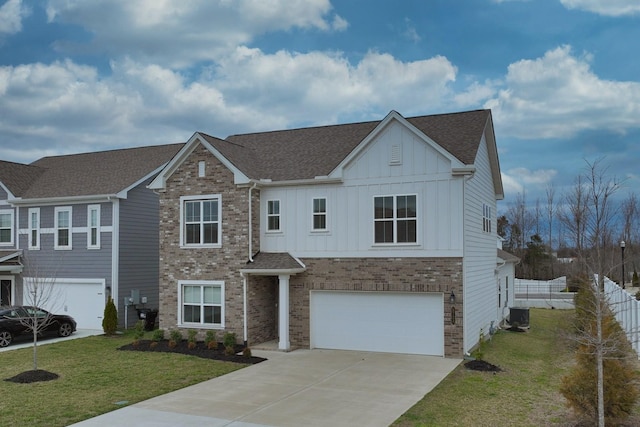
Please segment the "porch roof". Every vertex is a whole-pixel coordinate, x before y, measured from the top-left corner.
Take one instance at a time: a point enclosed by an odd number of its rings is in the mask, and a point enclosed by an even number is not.
[[[277,275],[278,274],[295,274],[306,271],[306,267],[300,260],[288,253],[284,252],[275,253],[263,252],[259,252],[253,256],[253,261],[248,261],[246,265],[240,271],[245,274]]]

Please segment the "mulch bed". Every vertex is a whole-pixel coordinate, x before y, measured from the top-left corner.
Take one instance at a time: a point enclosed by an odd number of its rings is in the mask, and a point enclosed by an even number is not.
[[[36,369],[38,370],[31,370],[23,372],[11,378],[5,379],[5,381],[17,383],[30,383],[55,380],[59,377],[57,374],[42,370]]]
[[[468,369],[477,371],[492,372],[500,372],[503,370],[497,366],[483,360],[472,360],[465,363],[464,366]]]
[[[248,357],[243,355],[244,346],[238,345],[234,348],[236,354],[232,355],[225,354],[224,347],[220,342],[216,348],[210,349],[202,342],[197,342],[195,348],[191,349],[188,348],[188,342],[184,340],[180,342],[173,348],[169,347],[169,340],[156,341],[148,340],[140,340],[136,346],[132,343],[121,347],[117,350],[130,351],[155,352],[164,352],[175,353],[194,356],[209,359],[247,364],[254,364],[262,362],[268,359],[255,356]],[[151,345],[155,342],[155,346]]]

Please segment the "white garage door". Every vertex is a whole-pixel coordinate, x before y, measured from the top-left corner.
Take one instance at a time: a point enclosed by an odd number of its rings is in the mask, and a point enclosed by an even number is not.
[[[442,294],[410,293],[354,292],[312,291],[310,298],[310,334],[311,348],[321,348],[432,355],[444,355],[444,338],[443,299]]]
[[[105,300],[104,293],[105,283],[104,279],[55,279],[55,283],[53,286],[53,297],[45,303],[41,304],[42,308],[53,312],[57,314],[66,314],[71,316],[76,320],[78,329],[94,329],[101,330],[105,304]],[[51,283],[51,279],[39,279],[39,283]],[[30,280],[25,277],[25,285]],[[23,304],[31,303],[25,299]]]

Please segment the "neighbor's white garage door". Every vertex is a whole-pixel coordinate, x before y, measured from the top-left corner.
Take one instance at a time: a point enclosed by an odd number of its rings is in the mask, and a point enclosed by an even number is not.
[[[443,299],[442,294],[415,293],[356,292],[312,291],[310,297],[310,338],[311,348],[320,348],[435,355],[444,355],[444,338]]]
[[[41,306],[45,309],[53,312],[56,314],[66,314],[71,316],[76,320],[78,329],[102,329],[102,320],[104,312],[105,302],[104,291],[106,282],[102,279],[56,279],[53,288],[55,297]],[[42,283],[51,283],[51,279],[38,279]],[[24,305],[30,302],[23,298]],[[25,284],[30,280],[25,277]]]

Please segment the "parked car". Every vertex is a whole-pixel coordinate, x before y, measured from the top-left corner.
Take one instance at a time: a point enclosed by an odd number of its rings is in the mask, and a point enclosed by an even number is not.
[[[39,332],[42,334],[51,333],[55,333],[59,336],[66,337],[72,334],[76,329],[76,321],[70,316],[53,314],[47,311],[37,307],[27,306],[5,306],[0,308],[0,347],[5,347],[12,343],[14,337],[21,335],[33,333],[30,326],[36,317],[41,325],[44,325]]]

